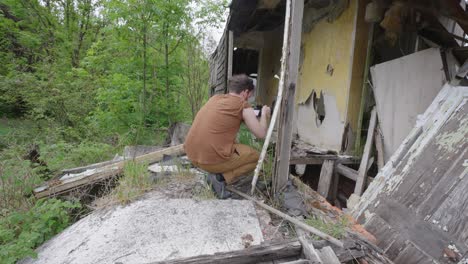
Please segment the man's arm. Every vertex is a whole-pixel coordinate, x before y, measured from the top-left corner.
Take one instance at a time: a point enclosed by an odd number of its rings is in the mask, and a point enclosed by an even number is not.
[[[268,128],[268,119],[270,115],[270,108],[267,106],[263,106],[262,110],[262,114],[260,118],[260,120],[258,120],[256,116],[253,108],[245,108],[243,111],[243,119],[246,125],[249,129],[255,136],[256,137],[262,139],[266,136]]]

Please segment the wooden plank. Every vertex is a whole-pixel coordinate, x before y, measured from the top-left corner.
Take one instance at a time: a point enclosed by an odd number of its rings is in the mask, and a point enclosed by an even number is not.
[[[344,164],[337,164],[335,168],[338,173],[354,181],[356,181],[358,177],[358,171],[357,171],[353,169],[343,165]]]
[[[446,123],[439,130],[438,135],[447,136],[451,141],[451,148],[442,147],[444,137],[438,136],[433,137],[427,144],[423,153],[416,159],[412,160],[411,170],[398,169],[397,172],[403,175],[411,175],[411,177],[404,177],[402,186],[392,194],[393,196],[407,206],[420,207],[422,215],[431,215],[440,205],[461,179],[464,171],[464,160],[468,158],[468,142],[466,138],[468,135],[468,128],[462,125],[462,121],[468,114],[468,104],[465,104],[458,112],[454,113]],[[464,135],[460,137],[449,137],[454,133]]]
[[[301,228],[318,236],[341,248],[343,247],[343,243],[339,240],[319,230],[300,221],[274,208],[263,203],[258,201],[250,196],[243,193],[234,189],[230,186],[228,186],[227,189],[232,192],[246,199],[253,201],[258,205],[263,208],[277,215]]]
[[[457,241],[452,237],[432,224],[425,221],[411,209],[405,207],[391,199],[385,199],[380,202],[375,212],[396,231],[398,232],[399,236],[417,245],[419,249],[435,259],[439,259],[443,253],[443,249],[450,243],[455,243],[457,248],[462,252],[465,252],[468,248],[464,243]]]
[[[308,260],[302,259],[297,260],[288,262],[280,262],[283,264],[311,264],[313,263]]]
[[[276,196],[279,192],[286,184],[289,174],[289,163],[291,152],[292,134],[293,126],[292,126],[295,104],[296,82],[297,84],[301,49],[300,51],[302,28],[302,23],[304,4],[304,0],[289,0],[291,7],[291,25],[284,25],[292,28],[289,35],[288,56],[282,58],[283,60],[287,60],[287,73],[284,87],[279,88],[285,90],[285,94],[280,102],[282,111],[278,121],[278,140],[276,146],[276,153],[275,168],[273,178],[273,190]]]
[[[322,248],[319,252],[320,259],[324,262],[322,263],[333,264],[341,264],[341,263],[335,254],[333,250],[330,246],[329,246]]]
[[[333,172],[331,188],[330,193],[330,200],[334,203],[335,207],[337,205],[335,204],[337,200],[338,190],[340,175],[334,170]]]
[[[377,125],[375,132],[375,145],[377,153],[377,166],[379,171],[383,168],[385,164],[383,144],[383,140],[381,131],[379,126]]]
[[[325,160],[322,166],[318,187],[318,193],[324,197],[325,198],[329,198],[330,191],[331,187],[333,172],[334,165],[334,161],[332,160]]]
[[[291,0],[287,0],[286,5],[285,19],[284,26],[281,64],[280,79],[277,94],[277,100],[280,101],[276,103],[272,114],[268,129],[258,161],[254,172],[254,176],[252,180],[251,187],[251,193],[253,196],[255,189],[257,180],[265,158],[272,134],[275,127],[278,115],[280,111],[280,106],[282,106],[282,103],[283,93],[285,90],[285,84],[287,67],[289,60],[287,59],[289,55],[289,47],[290,33],[291,23],[290,25],[292,5]],[[275,189],[275,178],[273,174],[273,192]],[[276,169],[277,162],[275,162],[275,167],[272,169]],[[278,150],[278,143],[276,146],[276,150]],[[277,155],[276,158],[280,158]]]
[[[323,263],[319,256],[317,251],[314,246],[309,240],[307,234],[301,229],[297,227],[295,229],[302,247],[302,252],[305,257],[310,261],[310,263],[316,264],[320,264]]]
[[[468,153],[466,148],[465,151],[465,155],[462,155],[464,161],[464,165],[460,164],[462,166],[457,167],[457,170],[451,170],[451,174],[452,178],[456,178],[452,182],[451,186],[435,188],[435,191],[444,192],[441,194],[447,198],[441,203],[436,203],[436,207],[437,209],[427,221],[431,223],[449,234],[453,237],[456,237],[460,243],[464,243],[467,248],[468,246],[468,176],[467,178],[468,170]]]
[[[398,255],[395,259],[395,263],[406,263],[429,264],[433,264],[434,262],[431,257],[427,255],[412,243],[408,242],[405,246],[404,248]]]
[[[310,155],[302,156],[291,156],[290,160],[290,164],[292,165],[297,164],[303,164],[318,165],[322,164],[324,160],[335,160],[337,164],[359,164],[360,160],[358,157],[351,156],[337,155],[330,155],[312,154],[314,155],[308,154]]]
[[[361,145],[361,140],[362,126],[365,107],[367,99],[368,91],[368,79],[370,66],[372,62],[372,49],[374,37],[375,23],[371,23],[370,28],[368,32],[367,46],[366,53],[366,58],[364,66],[362,83],[361,90],[361,98],[359,111],[358,122],[358,126],[356,134],[355,151],[360,151]]]
[[[35,188],[34,192],[35,198],[41,198],[53,195],[57,195],[78,187],[91,184],[114,176],[122,173],[124,167],[127,161],[122,161],[109,165],[96,169],[96,171],[78,178],[69,178],[65,180],[61,179],[46,184],[46,185]],[[184,152],[183,144],[160,150],[136,157],[134,160],[139,163],[153,163],[162,160],[165,155],[176,155],[174,156],[182,155]]]
[[[228,66],[227,73],[227,79],[231,78],[233,73],[232,74],[233,62],[233,51],[234,47],[233,44],[234,38],[233,31],[230,30],[228,34],[228,53],[227,68]]]
[[[180,259],[171,260],[167,260],[159,262],[154,262],[151,264],[205,264],[224,263],[239,264],[256,263],[264,261],[270,261],[290,257],[298,256],[301,251],[301,246],[300,241],[294,240],[283,242],[274,242],[270,244],[267,243],[263,245],[253,246],[243,250],[218,253],[211,255],[203,255]]]
[[[366,141],[363,154],[359,168],[358,173],[358,177],[356,181],[356,184],[354,192],[356,195],[361,196],[362,193],[366,184],[367,172],[368,163],[371,152],[372,142],[373,142],[374,132],[376,124],[376,111],[375,107],[372,109]]]
[[[62,173],[65,174],[73,174],[80,173],[87,170],[106,166],[107,165],[114,164],[122,160],[123,158],[120,157],[119,159],[115,160],[111,160],[93,164],[79,167],[68,169],[66,169],[62,170]]]

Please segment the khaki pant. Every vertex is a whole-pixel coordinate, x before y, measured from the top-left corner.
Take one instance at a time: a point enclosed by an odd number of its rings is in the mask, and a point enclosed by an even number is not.
[[[240,144],[234,144],[235,151],[229,160],[223,162],[218,164],[200,164],[193,162],[194,165],[202,169],[211,173],[222,173],[225,179],[227,184],[233,183],[246,174],[254,170],[257,164],[259,157],[259,153],[254,149],[246,145]]]

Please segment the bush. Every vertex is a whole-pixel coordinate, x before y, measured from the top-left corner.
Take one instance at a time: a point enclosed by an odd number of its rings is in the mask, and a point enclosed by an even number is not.
[[[35,185],[36,186],[43,181],[38,174],[36,169],[32,168],[30,160],[24,160],[22,156],[25,152],[24,148],[18,146],[14,146],[4,150],[5,151],[0,152],[0,218],[15,210],[26,210],[30,208],[34,202],[33,199],[29,198]]]
[[[70,219],[69,213],[72,209],[79,208],[79,204],[53,199],[47,200],[39,200],[32,209],[24,212],[19,211],[11,213],[6,217],[0,220],[0,258],[4,264],[14,263],[18,260],[28,257],[36,257],[35,247],[39,245],[64,229],[69,225]]]

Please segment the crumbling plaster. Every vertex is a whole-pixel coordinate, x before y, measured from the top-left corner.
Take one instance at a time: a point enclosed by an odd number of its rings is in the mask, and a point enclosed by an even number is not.
[[[310,32],[303,32],[302,38],[301,63],[296,97],[297,107],[297,120],[296,124],[299,137],[310,144],[340,152],[348,113],[348,103],[352,77],[357,15],[358,11],[358,0],[351,0],[348,7],[338,19],[331,23],[323,19],[314,26]],[[321,124],[316,122],[316,113],[310,98],[313,91],[318,95],[322,92],[325,97],[325,118]],[[361,89],[353,89],[354,92],[359,93]]]

